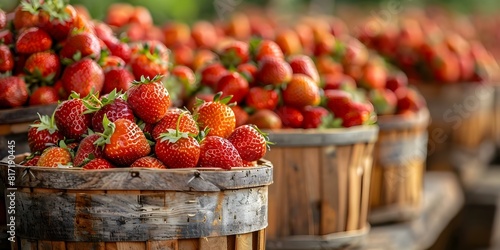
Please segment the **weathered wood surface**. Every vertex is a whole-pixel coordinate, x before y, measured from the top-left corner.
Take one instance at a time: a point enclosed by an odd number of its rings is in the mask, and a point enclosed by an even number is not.
[[[40,167],[29,167],[16,165],[16,187],[22,187],[64,189],[73,190],[160,190],[183,191],[215,191],[255,187],[264,185],[268,185],[272,183],[272,164],[268,161],[262,161],[261,166],[245,168],[234,168],[230,171],[226,171],[219,169],[206,169],[202,168],[190,169],[171,169],[165,170],[155,169],[121,168],[92,171],[85,171],[80,168],[71,168],[67,169]],[[6,182],[8,165],[4,160],[0,164],[0,181]]]
[[[42,105],[26,107],[0,110],[0,124],[10,124],[28,122],[32,122],[39,118],[37,112],[41,115],[51,115],[57,106],[57,104],[52,104],[48,105]]]
[[[464,202],[464,198],[459,184],[457,179],[452,173],[432,172],[427,172],[424,178],[424,198],[422,212],[415,220],[403,223],[395,224],[390,224],[372,227],[366,240],[366,244],[359,249],[364,250],[378,250],[382,249],[387,250],[423,250],[428,248],[434,243],[441,232],[448,224],[459,212]]]
[[[317,146],[342,145],[350,145],[362,142],[373,142],[377,140],[378,126],[360,126],[358,127],[331,129],[318,129],[314,130],[308,129],[287,129],[266,131],[269,135],[270,140],[281,147],[294,147]]]

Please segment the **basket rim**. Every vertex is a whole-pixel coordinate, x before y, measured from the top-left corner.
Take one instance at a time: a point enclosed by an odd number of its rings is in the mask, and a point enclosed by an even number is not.
[[[0,109],[0,124],[8,124],[24,122],[32,122],[38,119],[38,112],[41,115],[48,115],[52,113],[57,107],[58,103],[52,103],[54,104],[38,105],[31,106],[25,107],[20,107],[8,109]]]
[[[404,114],[402,115],[398,114],[394,115],[390,115],[378,116],[377,124],[378,124],[381,130],[387,130],[404,129],[421,127],[425,126],[426,128],[430,123],[430,113],[427,107],[423,107],[417,112],[413,114]]]

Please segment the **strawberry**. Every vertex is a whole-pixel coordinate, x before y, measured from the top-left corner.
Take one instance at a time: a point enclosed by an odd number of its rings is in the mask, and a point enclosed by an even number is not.
[[[199,102],[198,99],[200,99],[207,102],[213,100],[215,96],[215,94],[209,93],[198,93],[194,95],[196,96],[191,97],[188,102],[187,105],[187,110],[191,112],[193,112],[195,111],[197,102]]]
[[[357,88],[355,80],[351,77],[347,75],[341,74],[325,74],[322,76],[323,80],[323,89],[326,90],[354,90]]]
[[[267,89],[260,87],[252,87],[249,91],[248,95],[246,97],[245,101],[247,106],[251,108],[258,109],[265,109],[274,110],[276,107],[279,101],[279,96],[277,92],[275,90],[271,89]]]
[[[258,80],[263,84],[268,85],[266,84],[272,85],[279,86],[286,83],[290,81],[292,77],[292,70],[290,66],[287,62],[282,59],[274,57],[267,57],[260,61],[258,70],[257,75]]]
[[[242,160],[247,161],[256,161],[262,158],[266,154],[268,141],[267,135],[262,132],[254,125],[244,125],[236,128],[233,132],[228,138],[228,141],[235,147],[239,154]]]
[[[67,100],[60,103],[56,109],[54,116],[56,125],[59,130],[66,138],[71,139],[80,140],[84,134],[86,134],[88,130],[91,126],[91,114],[85,114],[86,108],[83,100],[79,99],[79,95],[72,94],[72,99]]]
[[[12,53],[7,45],[1,44],[0,45],[0,73],[4,73],[8,71],[12,71],[14,67],[14,59]]]
[[[235,127],[238,127],[246,123],[249,117],[248,113],[242,108],[240,106],[234,105],[236,106],[231,106],[231,108],[233,111],[235,115],[236,124]]]
[[[30,106],[39,105],[44,105],[48,104],[57,103],[59,99],[59,96],[57,91],[54,87],[48,86],[43,86],[38,88],[32,93],[32,94],[29,99],[29,104]]]
[[[124,62],[129,63],[132,57],[132,52],[130,47],[127,43],[119,42],[111,43],[107,43],[105,42],[108,48],[111,53],[111,55],[116,56],[124,60]]]
[[[57,41],[61,41],[65,40],[73,27],[74,22],[77,16],[77,13],[73,6],[69,5],[62,0],[46,0],[39,15],[39,26],[46,31],[52,37]]]
[[[322,33],[318,33],[316,34],[316,38],[314,50],[313,54],[317,57],[325,55],[329,55],[334,51],[336,42],[335,38],[332,34],[323,32]]]
[[[146,77],[153,78],[157,75],[168,75],[168,55],[165,48],[165,51],[163,51],[164,46],[160,46],[160,45],[150,48],[147,43],[143,48],[139,50],[137,54],[132,58],[130,64],[134,75],[136,79],[140,79],[142,76]]]
[[[404,87],[408,85],[408,79],[405,73],[399,72],[400,73],[388,75],[386,80],[386,84],[385,86],[386,88],[391,90],[394,92],[396,92],[399,88]]]
[[[363,71],[363,76],[361,82],[360,82],[363,87],[369,89],[384,88],[385,86],[387,75],[386,70],[383,65],[381,65],[378,63],[371,63],[369,62],[364,66]]]
[[[53,80],[58,78],[60,71],[61,67],[59,59],[57,55],[53,52],[47,51],[43,51],[45,52],[40,52],[30,55],[26,61],[24,66],[25,72],[35,79],[45,82],[49,83],[53,82]]]
[[[148,28],[152,26],[153,24],[153,20],[151,15],[148,9],[142,6],[136,6],[130,17],[129,22],[131,23],[135,23],[139,24],[142,28]]]
[[[250,37],[251,33],[251,29],[249,21],[247,15],[241,13],[237,13],[237,14],[232,15],[230,20],[227,22],[226,33],[229,37],[233,37],[237,39],[238,40],[246,40]],[[224,7],[221,6],[222,11]]]
[[[280,59],[284,59],[284,56],[282,51],[278,44],[272,41],[268,40],[262,40],[258,46],[256,54],[255,59],[260,62],[261,61],[266,57],[271,57]]]
[[[370,101],[374,106],[377,115],[387,115],[394,114],[396,110],[397,102],[397,98],[393,91],[392,91],[388,89],[374,89],[369,92],[369,97]]]
[[[191,33],[190,31],[190,27],[186,24],[178,22],[171,22],[164,25],[164,26],[162,30],[165,40],[164,44],[168,47],[173,47],[180,44],[187,44],[190,40]]]
[[[253,124],[260,128],[265,129],[281,129],[283,125],[281,120],[279,116],[274,112],[270,110],[264,109],[260,110],[257,110],[254,114],[249,117],[246,123],[249,124]]]
[[[97,21],[93,21],[93,23],[95,34],[97,37],[103,41],[112,41],[112,40],[116,41],[116,37],[114,37],[113,32],[113,31],[110,26],[109,26],[105,23],[104,23]]]
[[[31,27],[21,32],[17,38],[15,46],[17,53],[30,54],[43,51],[48,50],[52,47],[52,40],[50,36],[46,32],[39,28],[35,27]]]
[[[213,24],[207,21],[197,21],[192,27],[191,31],[191,35],[198,48],[205,48],[210,49],[214,47],[216,45],[218,38],[215,28]]]
[[[315,83],[319,84],[320,80],[319,74],[316,68],[314,63],[310,57],[303,55],[297,55],[292,57],[288,60],[293,73],[296,74],[303,74],[310,77]]]
[[[325,108],[317,106],[307,106],[302,109],[302,112],[304,119],[302,126],[302,128],[307,129],[314,129],[319,128],[323,121],[323,119],[330,113]]]
[[[100,133],[104,131],[104,128],[102,122],[105,114],[109,120],[113,122],[119,119],[126,119],[134,122],[135,118],[132,110],[129,104],[124,100],[123,100],[121,95],[117,94],[116,90],[114,90],[106,96],[104,96],[99,100],[97,105],[93,106],[92,104],[87,102],[86,106],[89,112],[94,112],[92,119],[92,127],[94,131]]]
[[[40,159],[40,155],[38,154],[30,154],[29,156],[25,158],[21,163],[20,161],[20,165],[27,166],[37,166],[38,160]]]
[[[180,95],[180,99],[184,100],[189,96],[196,90],[197,86],[196,78],[195,74],[191,69],[186,66],[182,65],[177,65],[172,69],[171,73],[175,82],[176,86],[180,86],[181,88],[179,95]]]
[[[399,88],[395,93],[395,94],[397,98],[397,113],[403,113],[407,111],[411,111],[415,112],[419,110],[421,107],[425,106],[425,102],[423,98],[418,94],[418,92],[413,89],[409,88]]]
[[[57,145],[60,140],[64,139],[64,137],[59,131],[55,124],[54,117],[44,116],[39,116],[39,120],[35,121],[30,127],[28,131],[28,144],[31,152],[41,152],[48,147],[51,146]]]
[[[10,45],[13,44],[14,41],[13,34],[10,30],[0,30],[0,43],[2,43],[6,45]]]
[[[170,105],[170,97],[168,91],[163,85],[160,80],[163,76],[157,76],[152,79],[141,77],[141,81],[134,81],[132,87],[127,91],[128,97],[128,102],[134,112],[134,114],[147,123],[155,123],[162,119],[165,116]]]
[[[26,84],[23,79],[24,78],[13,76],[9,76],[11,77],[6,77],[0,78],[0,108],[10,108],[22,106],[28,99],[28,90]]]
[[[194,56],[190,65],[192,69],[196,71],[202,69],[208,65],[213,64],[218,58],[217,54],[209,50],[205,49],[200,49],[202,50],[197,51]]]
[[[229,170],[234,167],[241,167],[243,163],[241,157],[236,149],[231,142],[224,138],[217,136],[208,136],[202,140],[200,144],[200,155],[198,165],[199,167],[218,168]]]
[[[33,27],[38,25],[39,21],[39,17],[38,12],[41,7],[41,0],[34,0],[32,1],[21,1],[20,5],[16,9],[14,15],[13,23],[15,30],[20,30],[24,28],[28,28]]]
[[[191,168],[195,167],[198,163],[200,155],[200,146],[196,139],[187,133],[178,131],[179,126],[177,126],[177,129],[168,129],[167,133],[162,133],[158,139],[155,148],[155,152],[159,160],[165,164],[169,168]]]
[[[127,69],[123,68],[114,68],[107,71],[104,75],[104,80],[103,87],[101,93],[104,94],[110,93],[113,89],[116,89],[116,91],[127,91],[132,85],[133,80],[134,82],[134,76]]]
[[[349,93],[341,90],[327,90],[326,92],[325,90],[326,103],[327,107],[332,111],[336,118],[337,117],[341,117],[348,112],[349,106],[352,101],[353,96]]]
[[[237,73],[238,72],[245,77],[248,82],[250,86],[255,86],[256,82],[256,78],[258,69],[254,64],[250,63],[244,63],[246,64],[242,64],[238,65],[237,69]]]
[[[236,122],[234,113],[231,108],[227,105],[228,101],[232,98],[230,96],[220,99],[221,93],[219,92],[214,97],[213,101],[206,102],[202,101],[198,103],[196,110],[195,108],[194,116],[197,117],[197,121],[199,125],[201,130],[209,129],[208,134],[206,135],[219,136],[225,138],[227,138],[235,128]]]
[[[368,50],[365,45],[360,42],[359,40],[353,38],[348,40],[346,43],[342,44],[343,46],[341,53],[340,52],[342,59],[341,58],[342,62],[344,65],[350,64],[348,65],[362,65],[366,64],[369,58],[369,54]]]
[[[153,132],[152,130],[152,135],[155,140],[158,140],[161,134],[168,132],[169,129],[176,129],[180,132],[184,133],[188,133],[196,136],[199,132],[198,126],[196,122],[188,111],[184,111],[176,108],[177,109],[169,109],[164,118],[159,121],[154,127]]]
[[[292,30],[286,30],[281,32],[276,36],[275,40],[285,55],[290,55],[298,54],[302,51],[302,47],[300,39],[296,32]]]
[[[220,78],[228,72],[221,63],[215,63],[207,66],[201,71],[201,84],[211,87],[215,89]]]
[[[82,32],[68,37],[63,47],[60,52],[61,60],[72,60],[77,61],[83,58],[88,57],[92,59],[98,59],[100,55],[101,49],[100,44],[98,38],[94,34],[87,32]]]
[[[102,90],[104,79],[104,74],[100,66],[94,61],[88,58],[85,58],[74,63],[66,67],[63,73],[61,78],[65,91],[69,93],[73,91],[85,97],[92,92],[90,91],[99,92]]]
[[[112,69],[124,68],[126,64],[124,60],[119,57],[110,55],[104,55],[104,53],[102,53],[98,62],[104,72],[107,72]]]
[[[368,105],[364,103],[356,102],[352,102],[348,104],[348,112],[339,117],[342,118],[342,126],[345,127],[349,127],[361,125],[365,124],[370,121],[372,108]]]
[[[147,168],[162,169],[166,169],[166,167],[161,161],[156,158],[150,156],[146,156],[138,159],[131,164],[130,167],[137,168]]]
[[[284,106],[277,109],[276,113],[277,113],[281,120],[283,125],[283,127],[294,128],[302,128],[302,123],[303,125],[304,118],[302,114],[299,110],[292,107],[290,107]]]
[[[301,74],[294,74],[290,82],[288,83],[283,91],[283,98],[285,105],[293,107],[301,108],[310,105],[314,106],[319,104],[320,100],[319,88],[318,88],[316,83],[309,77],[305,75]]]
[[[230,68],[231,67],[235,67],[241,64],[246,63],[249,59],[249,47],[248,43],[240,41],[233,41],[226,44],[222,49],[221,47],[220,56],[221,61],[226,67]]]
[[[57,80],[53,86],[57,93],[59,97],[59,99],[65,100],[69,98],[69,94],[64,90],[63,84],[61,80]]]
[[[86,170],[95,170],[106,169],[117,168],[114,165],[105,159],[101,158],[97,158],[91,160],[83,166],[83,169]]]
[[[248,94],[249,88],[247,80],[238,73],[236,72],[228,72],[220,78],[217,84],[216,92],[222,92],[222,97],[232,96],[230,103],[234,102],[238,103]]]
[[[57,167],[60,165],[70,165],[71,163],[71,155],[68,149],[59,147],[53,147],[46,148],[41,155],[37,163],[38,166],[45,167]]]
[[[119,166],[130,166],[133,162],[142,157],[149,155],[151,151],[150,146],[144,134],[138,126],[132,121],[125,119],[119,119],[114,122],[110,122],[105,115],[103,122],[105,130],[102,134],[101,138],[96,142],[97,145],[104,146],[103,150],[105,158],[118,165]]]
[[[100,137],[100,135],[96,134],[91,134],[82,139],[82,140],[79,145],[77,150],[73,161],[73,165],[76,167],[81,167],[90,161],[97,158],[102,158],[103,155],[102,148],[95,145],[95,143]]]
[[[134,11],[134,7],[131,5],[127,3],[114,3],[109,6],[109,7],[106,14],[106,23],[113,26],[120,27],[126,25],[129,21],[131,16]]]
[[[176,65],[192,65],[192,64],[194,57],[194,52],[192,48],[188,45],[184,44],[180,44],[172,48],[172,52],[174,59],[174,61]]]

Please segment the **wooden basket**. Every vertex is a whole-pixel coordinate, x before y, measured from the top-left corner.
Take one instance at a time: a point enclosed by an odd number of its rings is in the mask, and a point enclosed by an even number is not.
[[[427,128],[429,121],[429,113],[427,109],[423,109],[418,113],[414,115],[402,115],[382,116],[378,118],[378,124],[380,128],[378,140],[375,146],[374,161],[370,191],[370,207],[369,220],[371,224],[410,220],[418,216],[421,208],[423,187],[423,175],[425,171],[425,165],[427,150]]]
[[[310,130],[289,130],[271,131],[270,140],[276,143],[265,156],[274,164],[274,183],[269,190],[269,225],[267,229],[267,248],[272,249],[335,249],[340,247],[361,245],[370,228],[367,219],[369,198],[370,176],[372,165],[372,154],[378,131],[378,126],[362,126],[345,129]]]
[[[497,83],[494,87],[494,100],[493,113],[492,132],[493,138],[497,149],[500,148],[500,84]]]
[[[234,168],[229,171],[218,169],[172,169],[164,170],[128,168],[88,171],[77,169],[62,169],[39,167],[27,167],[15,165],[16,205],[16,233],[19,244],[14,249],[149,249],[230,249],[261,250],[265,249],[265,229],[267,225],[268,187],[272,182],[273,166],[267,161],[261,161],[258,167],[244,168]],[[7,181],[7,163],[0,163],[2,181]]]
[[[6,149],[8,145],[8,141],[12,140],[15,141],[15,146],[16,152],[28,152],[30,151],[27,140],[27,133],[29,129],[29,125],[38,119],[38,113],[41,115],[51,115],[57,107],[57,104],[53,104],[49,105],[43,105],[19,108],[0,110],[0,148]],[[7,150],[2,150],[0,153],[0,159],[7,156]]]

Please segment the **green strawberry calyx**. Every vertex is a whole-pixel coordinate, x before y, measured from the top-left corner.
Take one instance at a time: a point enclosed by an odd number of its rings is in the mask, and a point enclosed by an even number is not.
[[[95,113],[101,109],[105,106],[112,103],[117,99],[124,99],[124,94],[120,91],[116,91],[116,89],[114,89],[109,93],[99,98],[95,94],[91,93],[86,97],[83,100],[84,106],[88,109],[83,113],[86,114]]]
[[[26,11],[34,15],[35,13],[36,15],[41,8],[42,6],[40,0],[35,0],[27,1],[25,0],[21,2],[20,5],[23,11]]]
[[[179,115],[176,122],[176,129],[167,129],[167,133],[161,133],[159,138],[161,142],[169,141],[167,142],[171,143],[175,143],[179,140],[183,138],[193,137],[197,135],[195,135],[185,132],[180,132],[179,129],[181,120],[184,115],[188,114],[188,111],[184,111],[179,114]]]
[[[131,83],[134,85],[146,84],[160,82],[163,77],[163,75],[157,75],[151,79],[150,77],[141,76],[140,80],[139,81],[135,80]]]
[[[55,133],[58,129],[55,123],[55,118],[54,120],[55,113],[54,111],[51,117],[50,117],[47,115],[43,115],[43,116],[38,113],[40,123],[38,123],[30,125],[32,127],[33,127],[37,128],[37,132],[43,131],[44,130],[48,130],[50,134],[51,134]]]
[[[66,8],[69,2],[68,0],[45,0],[43,5],[41,7],[42,10],[49,14],[49,17],[51,22],[55,20],[59,21],[60,23],[64,23],[69,20],[70,20],[71,16],[66,12]]]
[[[270,149],[270,145],[275,145],[275,143],[270,141],[269,138],[269,134],[262,131],[255,125],[254,124],[250,124],[249,126],[256,130],[265,140],[266,146],[269,151]]]
[[[109,120],[105,114],[103,118],[103,122],[102,122],[104,129],[105,130],[101,133],[96,133],[101,136],[94,142],[95,145],[103,147],[107,144],[110,144],[110,138],[113,134],[115,131],[116,127],[114,123]]]

